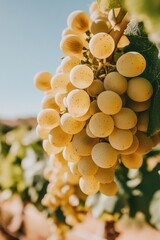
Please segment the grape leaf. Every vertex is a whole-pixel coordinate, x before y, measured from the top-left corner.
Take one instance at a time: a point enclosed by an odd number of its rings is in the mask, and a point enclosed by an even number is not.
[[[126,36],[130,39],[130,45],[125,48],[125,52],[131,51],[135,51],[139,52],[145,57],[147,64],[146,68],[144,72],[141,76],[144,77],[150,81],[152,85],[154,90],[154,95],[153,93],[152,99],[149,117],[149,124],[147,132],[147,135],[150,136],[159,131],[160,129],[160,60],[158,57],[158,50],[156,46],[151,42],[149,40],[146,34],[144,33],[142,24],[139,25],[139,30],[137,31],[137,35],[132,35],[132,32]]]
[[[124,0],[97,0],[97,2],[101,11],[103,12],[110,9],[117,8],[121,7],[122,5],[122,1]]]

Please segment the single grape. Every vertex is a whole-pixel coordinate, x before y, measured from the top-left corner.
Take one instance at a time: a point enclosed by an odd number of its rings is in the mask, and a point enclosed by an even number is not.
[[[95,176],[98,181],[103,184],[112,182],[114,179],[114,167],[110,168],[101,168],[99,167],[97,172],[96,172]]]
[[[73,118],[69,113],[66,113],[62,115],[60,119],[60,123],[61,127],[63,130],[65,132],[69,134],[76,134],[81,131],[84,127],[86,122],[84,121],[78,121]]]
[[[84,46],[83,42],[79,36],[73,34],[69,34],[69,35],[64,36],[61,41],[60,44],[60,48],[63,53],[70,56],[78,56],[78,54],[81,54]]]
[[[74,30],[75,32],[80,33],[84,33],[88,31],[90,27],[90,19],[89,17],[85,12],[81,11],[74,11],[71,13],[70,14],[67,19],[67,23],[68,27]]]
[[[66,100],[67,102],[68,111],[71,115],[73,117],[80,117],[87,113],[88,109],[89,111],[90,103],[90,99],[87,93],[83,90],[75,89],[76,90],[72,90],[68,95]]]
[[[117,114],[113,115],[113,117],[114,123],[117,128],[124,129],[130,129],[136,126],[137,122],[137,117],[134,111],[129,108],[121,108],[121,109]]]
[[[121,155],[121,159],[124,166],[130,169],[139,169],[142,165],[143,161],[143,157],[142,154],[138,154],[135,153],[128,155]]]
[[[120,96],[116,93],[112,91],[108,90],[106,91],[105,91],[99,94],[98,98],[97,99],[97,103],[99,108],[102,112],[106,114],[111,115],[118,113],[121,109],[122,105],[122,101]]]
[[[90,176],[84,176],[80,178],[79,183],[79,184],[81,191],[87,195],[91,195],[97,193],[99,190],[99,185],[100,185],[97,179],[92,175]]]
[[[109,168],[113,166],[114,166],[117,161],[118,154],[116,150],[109,144],[105,142],[101,142],[96,144],[95,145],[92,150],[91,155],[93,160],[96,164],[98,166],[102,168]]]
[[[116,195],[116,194],[118,190],[117,184],[113,181],[110,183],[100,184],[100,192],[105,195],[109,196],[113,196]]]
[[[153,88],[150,82],[146,79],[141,77],[136,77],[138,78],[133,78],[128,81],[128,84],[127,93],[129,97],[130,98],[135,101],[138,102],[142,102],[146,101],[150,99],[153,93]]]
[[[40,126],[47,129],[51,129],[57,127],[59,125],[60,119],[59,113],[56,110],[52,109],[44,109],[40,111],[37,117],[37,121]]]
[[[145,59],[140,53],[136,52],[128,52],[124,54],[117,60],[116,66],[118,71],[121,75],[122,75],[126,77],[135,77],[143,73],[146,67],[146,61]]]
[[[92,72],[91,68],[85,65],[79,64],[81,65],[78,65],[72,68],[71,72],[70,73],[70,80],[73,85],[74,86],[80,89],[84,89],[88,87],[92,84],[94,77],[93,70]]]
[[[112,147],[118,150],[124,150],[128,148],[132,145],[133,141],[133,135],[131,131],[130,130],[126,130],[115,128],[109,137],[109,141]]]
[[[103,33],[98,33],[93,36],[92,37],[89,43],[89,49],[92,54],[95,58],[104,59],[110,56],[113,52],[115,48],[115,43],[113,39],[109,34],[102,32]]]
[[[48,72],[40,72],[36,74],[34,78],[34,84],[37,89],[41,91],[46,91],[50,89],[51,89],[50,83],[52,76],[52,74]]]
[[[87,157],[82,157],[78,163],[78,169],[81,175],[93,175],[97,172],[98,168],[98,166],[93,162],[95,161],[93,161],[91,156],[85,156]]]
[[[49,135],[49,139],[50,143],[51,143],[56,146],[59,147],[63,147],[68,143],[71,141],[72,137],[72,135],[65,132],[64,132],[60,126],[59,126],[55,128],[50,131]]]
[[[99,113],[95,113],[90,119],[89,124],[89,128],[92,134],[97,137],[102,138],[104,138],[110,135],[112,132],[114,128],[114,122],[112,117],[108,115],[103,113],[104,112],[97,112]]]
[[[117,72],[111,72],[107,74],[104,80],[104,87],[106,90],[110,90],[115,92],[120,95],[126,92],[127,88],[127,79],[123,76]]]

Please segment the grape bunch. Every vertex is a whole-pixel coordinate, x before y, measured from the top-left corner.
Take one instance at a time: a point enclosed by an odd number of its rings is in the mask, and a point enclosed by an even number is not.
[[[141,76],[145,69],[147,64],[143,55],[137,52],[126,52],[120,51],[121,55],[117,58],[115,57],[117,49],[122,49],[129,44],[129,39],[121,33],[120,25],[113,21],[110,11],[104,14],[99,11],[97,3],[95,2],[90,5],[90,16],[82,11],[75,11],[70,14],[67,19],[67,28],[63,29],[60,45],[60,49],[65,55],[62,60],[54,75],[48,72],[41,72],[36,75],[34,79],[35,84],[38,89],[44,91],[44,97],[42,101],[42,109],[37,117],[37,133],[43,140],[43,148],[54,158],[60,157],[61,166],[52,165],[54,180],[50,179],[53,188],[63,180],[64,176],[68,182],[71,176],[79,184],[81,191],[87,195],[95,194],[99,191],[108,196],[116,195],[118,189],[115,177],[115,170],[118,165],[122,163],[125,167],[135,169],[140,168],[143,162],[143,155],[150,151],[159,141],[159,136],[155,135],[151,137],[147,136],[147,131],[149,119],[149,111],[151,104],[151,98],[153,94],[153,88],[149,80]],[[115,9],[115,15],[118,19],[120,9]],[[120,34],[118,43],[117,41],[117,33]],[[57,173],[60,177],[56,177]]]

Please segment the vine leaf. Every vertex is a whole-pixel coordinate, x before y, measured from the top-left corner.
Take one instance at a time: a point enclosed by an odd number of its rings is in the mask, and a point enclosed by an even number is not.
[[[156,46],[151,42],[149,40],[147,36],[144,32],[143,30],[143,26],[140,22],[139,27],[139,28],[137,32],[137,35],[133,35],[132,32],[128,33],[127,36],[128,37],[130,41],[130,45],[129,45],[125,48],[125,52],[132,51],[136,51],[140,53],[145,57],[147,64],[146,68],[144,72],[141,76],[144,77],[151,82],[152,85],[154,90],[154,93],[152,97],[149,120],[149,124],[147,132],[147,135],[150,136],[159,131],[160,129],[160,60],[158,57],[158,50]]]

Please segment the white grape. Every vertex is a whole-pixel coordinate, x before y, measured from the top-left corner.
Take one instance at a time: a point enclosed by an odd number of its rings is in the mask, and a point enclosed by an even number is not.
[[[70,73],[70,80],[72,84],[76,87],[80,89],[84,89],[88,87],[92,84],[94,77],[93,70],[92,72],[91,68],[85,65],[79,64],[81,65],[78,65],[72,68],[72,69]]]
[[[108,115],[103,113],[104,112],[97,112],[99,113],[95,113],[91,118],[89,122],[89,128],[93,135],[97,137],[104,138],[110,135],[112,132],[114,128],[114,122],[111,116]]]
[[[140,53],[136,52],[128,52],[124,54],[117,60],[116,66],[118,71],[121,75],[122,75],[126,77],[135,77],[143,73],[146,67],[146,61],[145,59]]]
[[[92,176],[84,176],[80,178],[79,183],[79,184],[81,191],[87,195],[91,195],[97,193],[99,190],[99,182],[95,177],[91,175]]]
[[[109,144],[105,142],[99,142],[101,143],[97,143],[93,148],[91,154],[93,160],[96,164],[98,166],[102,168],[109,168],[113,166],[114,166],[117,161],[118,154],[116,150]]]
[[[126,92],[127,88],[127,79],[123,76],[117,72],[111,72],[107,74],[104,80],[104,88],[107,90],[111,90],[115,92],[120,95]]]
[[[98,98],[97,99],[97,103],[99,108],[102,112],[106,114],[111,115],[118,113],[121,109],[122,105],[122,101],[120,96],[116,93],[112,91],[108,90],[106,91],[105,91],[99,94]]]
[[[153,88],[150,82],[146,79],[141,77],[136,77],[138,78],[133,78],[128,81],[128,84],[127,93],[129,97],[130,98],[135,101],[138,102],[142,102],[146,101],[151,98],[151,97],[153,93]]]
[[[59,113],[56,110],[52,109],[44,109],[40,111],[37,117],[37,121],[40,126],[47,129],[51,129],[57,127],[59,125],[60,119]]]
[[[94,35],[91,39],[89,43],[89,49],[94,57],[101,59],[104,59],[110,56],[113,52],[115,47],[115,43],[113,39],[109,34],[105,33],[101,32],[103,33],[98,33]]]
[[[72,90],[68,95],[66,101],[67,101],[68,111],[73,117],[80,117],[87,113],[88,109],[89,111],[90,103],[90,99],[87,93],[83,90],[82,90],[74,89],[76,90]]]
[[[69,113],[66,113],[62,115],[60,119],[60,123],[61,127],[63,130],[65,132],[69,134],[76,134],[81,131],[84,127],[86,122],[84,121],[78,121],[73,118]]]

